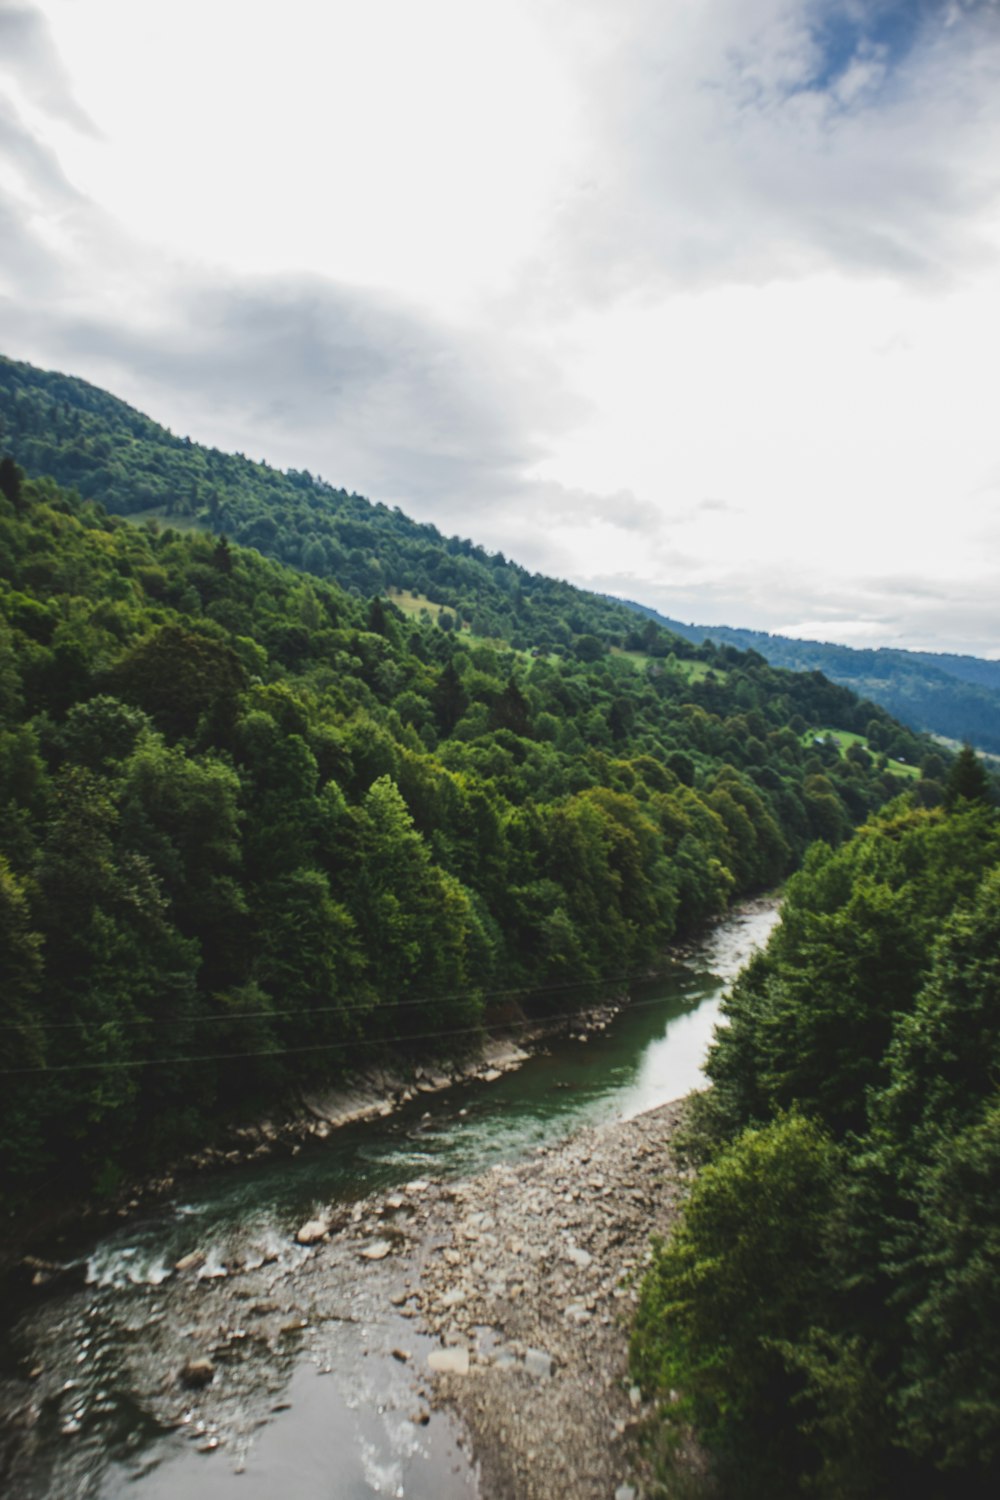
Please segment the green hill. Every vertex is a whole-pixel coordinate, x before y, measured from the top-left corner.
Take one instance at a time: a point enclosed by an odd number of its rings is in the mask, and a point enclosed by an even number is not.
[[[123,1173],[188,1145],[309,1080],[333,1078],[387,1050],[462,1050],[480,1037],[495,995],[532,1013],[570,1010],[653,965],[669,941],[723,910],[731,898],[781,880],[816,837],[837,845],[868,813],[905,791],[923,807],[940,802],[946,759],[879,708],[819,675],[777,671],[757,653],[685,642],[620,606],[535,574],[302,475],[287,475],[177,439],[93,386],[3,363],[5,439],[22,461],[74,480],[26,479],[8,456],[0,465],[0,1193],[17,1203],[48,1173],[110,1192]],[[302,570],[302,536],[315,538],[348,587]],[[215,518],[256,538],[257,547],[235,546],[206,527]],[[265,540],[298,566],[262,556]]]
[[[617,645],[635,622],[624,605],[527,570],[460,537],[445,538],[434,526],[415,523],[399,511],[336,488],[306,471],[285,472],[178,437],[116,398],[83,381],[0,358],[0,452],[8,452],[31,476],[49,475],[87,499],[97,499],[112,513],[214,531],[365,598],[395,587],[448,611],[480,636],[501,638],[521,649],[594,651],[594,641]]]
[[[631,602],[629,608],[694,644],[710,640],[758,652],[775,665],[797,671],[822,671],[826,676],[875,701],[911,727],[958,742],[968,742],[989,753],[1000,755],[1000,661],[946,653],[930,653],[887,648],[861,649],[809,640],[800,640],[751,629],[683,624],[643,605]]]

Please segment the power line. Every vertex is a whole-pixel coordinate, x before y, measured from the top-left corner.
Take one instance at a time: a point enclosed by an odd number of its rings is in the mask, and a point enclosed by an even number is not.
[[[383,1008],[398,1009],[478,999],[486,1000],[518,995],[530,996],[640,980],[653,980],[663,977],[667,970],[644,970],[546,985],[521,985],[489,990],[471,990],[395,1002],[380,1000],[370,1005],[365,1002],[350,1004],[275,1010],[217,1012],[207,1015],[193,1014],[188,1018],[192,1023],[239,1022],[255,1019],[271,1019],[332,1014],[374,1013]],[[20,1030],[54,1030],[78,1028],[88,1024],[86,1017],[71,1021],[34,1021],[27,1023],[0,1020],[0,1028]],[[178,1017],[149,1017],[112,1018],[117,1027],[168,1024],[175,1024]]]
[[[363,1047],[395,1045],[412,1042],[482,1034],[482,1025],[436,1032],[412,1033],[392,1038],[362,1038],[287,1048],[273,1048],[251,1051],[108,1061],[13,1069],[0,1069],[0,1076],[50,1075],[56,1073],[77,1073],[87,1071],[105,1071],[166,1065],[182,1065],[211,1062],[297,1055]],[[526,1019],[504,1024],[508,1030],[563,1021],[581,1020],[579,1010],[535,1019]],[[629,1010],[664,1004],[661,1000],[630,1002]]]

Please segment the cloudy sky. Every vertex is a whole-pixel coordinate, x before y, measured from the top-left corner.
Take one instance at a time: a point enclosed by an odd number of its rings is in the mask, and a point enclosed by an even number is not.
[[[0,352],[90,378],[191,437],[314,472],[547,571],[701,622],[740,624],[852,643],[1000,652],[1000,0],[329,0],[0,0]]]

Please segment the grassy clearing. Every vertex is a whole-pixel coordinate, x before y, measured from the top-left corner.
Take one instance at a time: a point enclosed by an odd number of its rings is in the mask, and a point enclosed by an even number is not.
[[[457,620],[457,612],[452,605],[435,603],[428,598],[411,591],[389,588],[386,595],[396,607],[409,617],[418,617],[425,612],[437,623],[442,612],[452,615]],[[464,620],[459,628],[468,632],[468,625]]]
[[[169,511],[164,507],[152,507],[145,510],[127,514],[123,518],[131,524],[139,526],[149,521],[155,521],[163,530],[172,529],[182,533],[211,530],[191,515],[178,515]]]
[[[683,660],[675,658],[672,662],[664,658],[651,656],[647,653],[639,651],[628,651],[620,647],[612,646],[608,649],[610,654],[630,661],[640,670],[644,670],[652,663],[671,671],[690,683],[703,682],[710,674],[718,683],[726,680],[727,673],[700,660]]]
[[[830,728],[816,728],[809,730],[801,736],[801,743],[807,747],[811,747],[816,739],[837,743],[842,758],[852,745],[859,745],[877,760],[880,753],[870,746],[866,737],[858,733]],[[887,763],[887,768],[895,775],[910,779],[918,779],[921,773],[917,766],[889,757]]]

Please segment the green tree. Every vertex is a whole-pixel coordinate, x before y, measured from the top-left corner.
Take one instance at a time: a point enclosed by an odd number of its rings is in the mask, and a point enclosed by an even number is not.
[[[664,1394],[674,1388],[683,1394],[677,1414],[693,1420],[719,1462],[728,1495],[744,1497],[787,1495],[797,1492],[797,1476],[809,1463],[809,1446],[788,1422],[788,1414],[804,1385],[782,1346],[821,1313],[826,1297],[825,1238],[842,1168],[838,1151],[814,1123],[800,1117],[781,1117],[765,1129],[748,1131],[699,1175],[673,1237],[655,1247],[652,1266],[644,1282],[632,1338],[631,1369],[646,1391]]]
[[[992,799],[990,784],[982,764],[970,745],[965,744],[951,765],[945,785],[945,806],[952,808],[962,801],[990,803]]]

